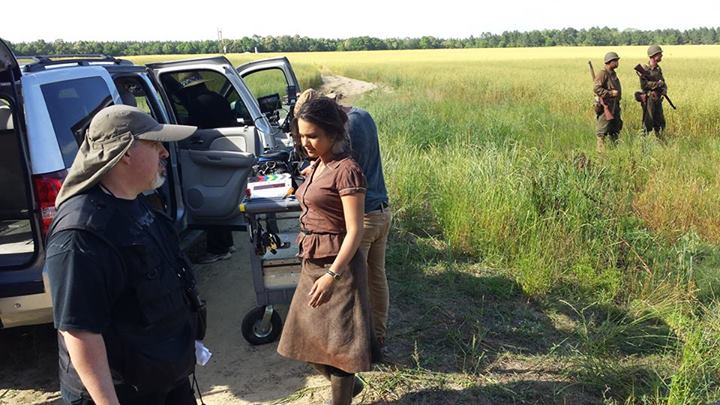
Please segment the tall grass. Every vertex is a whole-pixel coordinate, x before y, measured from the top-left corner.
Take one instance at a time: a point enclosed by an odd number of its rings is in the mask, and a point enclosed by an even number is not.
[[[686,337],[684,347],[680,357],[680,367],[672,378],[668,400],[668,404],[709,403],[720,399],[720,357],[718,353],[720,349],[720,318],[717,305],[703,309],[704,314],[689,329],[689,333]]]

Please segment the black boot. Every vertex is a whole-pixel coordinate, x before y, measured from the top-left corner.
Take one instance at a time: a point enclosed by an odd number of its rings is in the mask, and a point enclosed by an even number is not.
[[[355,385],[355,376],[353,375],[342,377],[331,375],[332,403],[334,405],[351,405],[353,394],[353,389]]]
[[[331,381],[330,367],[322,364],[314,363],[307,363],[314,368],[329,381]],[[364,388],[364,384],[360,378],[356,375],[353,375],[354,379],[354,383],[352,393],[353,398],[360,394]]]
[[[353,398],[360,394],[363,390],[364,389],[364,385],[363,383],[358,376],[354,375],[354,384],[352,392],[352,396]]]

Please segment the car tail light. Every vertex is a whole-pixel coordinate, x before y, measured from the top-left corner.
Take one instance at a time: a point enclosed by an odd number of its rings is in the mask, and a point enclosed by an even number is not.
[[[65,170],[33,176],[33,182],[37,200],[39,204],[39,208],[41,217],[41,227],[42,237],[45,238],[50,227],[55,217],[56,212],[55,205],[55,200],[60,190],[62,183],[67,175],[67,170]]]

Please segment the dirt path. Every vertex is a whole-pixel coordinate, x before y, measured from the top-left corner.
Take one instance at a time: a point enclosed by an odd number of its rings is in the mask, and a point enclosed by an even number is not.
[[[351,104],[359,98],[364,93],[379,88],[376,84],[341,76],[328,74],[326,75],[322,75],[323,84],[319,90],[326,94],[333,93],[342,95],[340,102],[344,104]]]

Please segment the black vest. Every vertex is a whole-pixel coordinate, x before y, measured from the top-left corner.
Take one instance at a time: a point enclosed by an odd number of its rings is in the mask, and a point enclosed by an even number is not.
[[[48,240],[56,233],[69,230],[87,232],[109,246],[122,264],[124,284],[121,295],[113,304],[111,325],[102,333],[114,384],[129,384],[140,392],[162,392],[170,389],[193,371],[195,362],[194,347],[196,328],[190,296],[195,296],[195,283],[192,273],[179,248],[179,240],[171,220],[162,213],[154,212],[154,226],[161,238],[147,231],[148,227],[118,208],[116,199],[96,187],[86,193],[72,197],[60,206],[50,231]],[[64,341],[59,336],[60,372],[61,385],[77,394],[87,393],[71,363]]]

